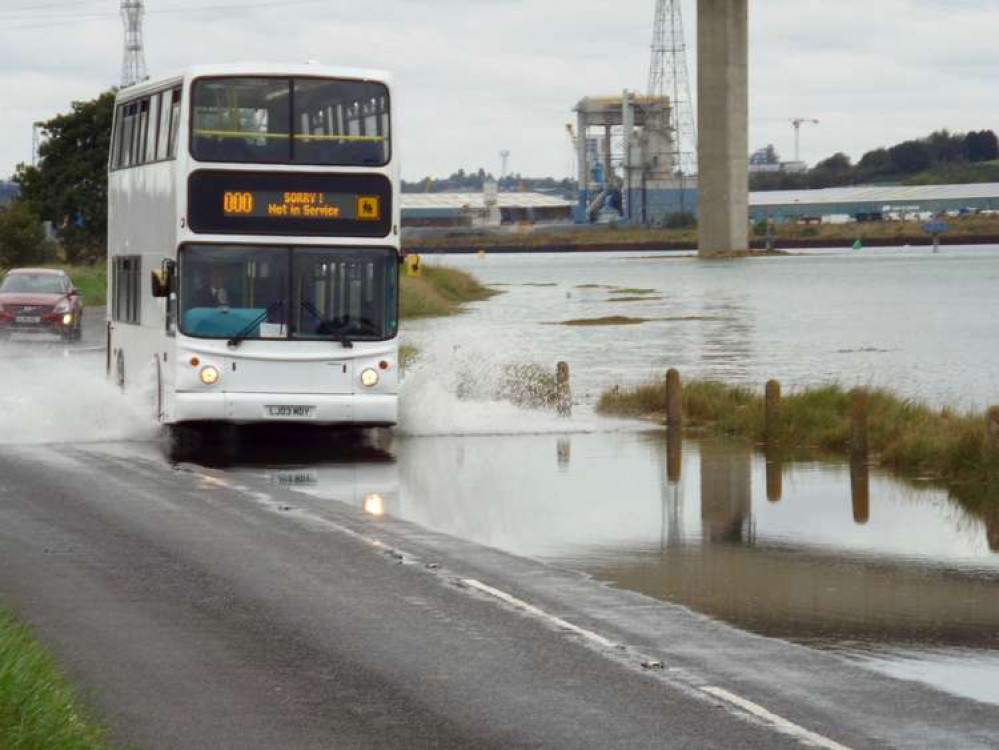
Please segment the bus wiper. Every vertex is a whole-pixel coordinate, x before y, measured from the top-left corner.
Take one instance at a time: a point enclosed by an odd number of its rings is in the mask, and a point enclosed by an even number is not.
[[[330,331],[335,321],[324,318],[320,312],[313,304],[306,300],[300,300],[300,305],[308,312],[316,318],[319,322],[318,332],[323,333]],[[353,343],[348,337],[346,330],[341,330],[339,332],[331,331],[331,335],[337,336],[336,340],[346,349],[353,349]]]
[[[276,300],[269,305],[263,312],[251,321],[228,341],[227,345],[232,348],[238,347],[242,340],[246,338],[253,329],[257,327],[270,316],[270,314],[283,306],[283,300]]]

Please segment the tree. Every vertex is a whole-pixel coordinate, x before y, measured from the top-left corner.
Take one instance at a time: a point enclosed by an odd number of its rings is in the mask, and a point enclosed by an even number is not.
[[[863,178],[867,179],[890,174],[892,170],[892,161],[888,149],[884,148],[881,148],[866,152],[857,165],[857,171]]]
[[[827,170],[831,172],[838,173],[849,172],[852,168],[852,163],[850,158],[846,153],[839,152],[816,164],[815,169]]]
[[[978,132],[972,131],[967,134],[964,141],[965,148],[968,159],[973,162],[991,161],[999,158],[999,140],[993,130],[983,130]]]
[[[113,115],[114,91],[107,91],[91,101],[73,102],[71,112],[56,117],[41,125],[47,137],[38,150],[38,166],[19,165],[14,179],[20,185],[23,202],[39,217],[53,222],[68,261],[102,258],[106,255],[107,233],[107,163]]]
[[[15,200],[4,206],[0,206],[0,267],[31,265],[44,261],[45,241],[45,233],[40,221],[23,200]]]
[[[920,172],[930,168],[932,160],[930,150],[926,142],[920,141],[906,141],[888,149],[893,171],[903,174],[910,174]]]
[[[966,157],[966,137],[959,134],[951,134],[947,129],[933,132],[928,138],[927,143],[933,163],[951,164],[964,161]]]

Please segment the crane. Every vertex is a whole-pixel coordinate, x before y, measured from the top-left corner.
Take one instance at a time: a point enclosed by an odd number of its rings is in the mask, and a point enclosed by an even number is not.
[[[789,119],[795,130],[795,161],[800,163],[800,134],[801,126],[805,124],[819,124],[819,120],[812,118],[794,118]]]

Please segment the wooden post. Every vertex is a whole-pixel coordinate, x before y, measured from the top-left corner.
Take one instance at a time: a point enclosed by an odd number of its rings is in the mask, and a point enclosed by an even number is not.
[[[568,362],[560,362],[557,364],[556,377],[556,405],[558,414],[563,417],[570,417],[572,412],[572,401],[570,383],[570,374]]]
[[[868,439],[868,391],[864,388],[858,387],[853,390],[852,409],[851,452],[851,456],[855,458],[866,458],[869,452]]]
[[[666,389],[667,413],[667,425],[678,429],[682,428],[683,419],[682,396],[682,386],[680,374],[677,369],[671,369],[667,372]]]
[[[765,410],[765,427],[766,439],[768,443],[774,442],[780,438],[780,417],[781,395],[781,386],[779,382],[775,380],[769,380],[766,385]]]
[[[993,454],[999,453],[999,406],[993,406],[987,411],[986,418],[986,449],[988,453]]]

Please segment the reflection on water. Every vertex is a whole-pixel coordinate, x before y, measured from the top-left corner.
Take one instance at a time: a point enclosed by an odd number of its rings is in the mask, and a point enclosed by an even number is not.
[[[834,650],[876,668],[952,689],[953,676],[987,651],[986,664],[999,663],[999,557],[989,548],[995,522],[969,515],[939,491],[909,486],[858,464],[787,464],[742,446],[719,442],[684,443],[664,432],[524,436],[388,438],[354,456],[326,455],[312,466],[297,460],[278,468],[238,467],[315,496],[347,502],[370,513],[394,515],[435,530],[587,572],[608,583],[686,606],[752,631]],[[996,698],[972,685],[963,688],[984,701]]]

